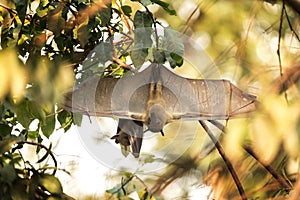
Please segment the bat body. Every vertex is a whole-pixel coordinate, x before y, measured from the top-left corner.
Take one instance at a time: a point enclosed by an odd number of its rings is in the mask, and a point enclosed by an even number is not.
[[[153,63],[142,71],[133,75],[120,78],[94,78],[88,79],[71,92],[66,93],[64,107],[65,109],[74,113],[79,113],[91,116],[114,117],[122,119],[118,133],[123,129],[123,122],[134,120],[147,125],[149,130],[153,132],[157,132],[162,131],[164,125],[175,120],[223,120],[247,114],[255,109],[256,97],[244,92],[226,80],[189,79],[177,75],[161,64]],[[142,138],[143,130],[138,126],[126,132]],[[113,138],[122,144],[117,136]],[[131,146],[135,142],[130,142]],[[140,147],[136,148],[139,152]]]

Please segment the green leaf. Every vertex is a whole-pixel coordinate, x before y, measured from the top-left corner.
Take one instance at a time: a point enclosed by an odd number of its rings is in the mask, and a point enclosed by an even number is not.
[[[3,104],[2,104],[0,104],[0,118],[3,118],[5,114],[5,110],[6,112],[5,107]]]
[[[28,5],[28,0],[16,0],[14,1],[16,8],[16,10],[20,19],[22,24],[24,23],[26,13]]]
[[[140,67],[145,61],[148,55],[148,50],[144,48],[133,48],[135,49],[131,50],[130,55],[132,61],[135,67]]]
[[[16,141],[12,139],[7,139],[0,141],[0,154],[2,154],[8,151],[12,148],[12,145],[16,143]]]
[[[49,10],[48,17],[47,28],[51,31],[53,32],[56,37],[60,35],[65,26],[65,22],[66,23],[63,17],[62,16],[62,12],[64,5],[63,3],[59,3],[57,7],[54,9],[50,11]]]
[[[100,42],[89,54],[83,63],[83,70],[88,70],[93,72],[94,73],[102,73],[102,72],[104,69],[99,66],[103,66],[107,61],[112,60],[113,56],[113,49],[111,43],[107,42]]]
[[[147,6],[153,3],[149,0],[141,0],[140,2],[145,6]]]
[[[107,8],[101,10],[100,15],[101,22],[101,26],[105,26],[109,24],[110,22],[110,20],[112,16],[112,9],[111,4],[107,6]]]
[[[135,13],[134,20],[134,24],[135,28],[141,28],[148,27],[152,27],[153,22],[152,20],[151,13],[149,13],[145,11],[138,11]]]
[[[16,177],[16,172],[13,166],[12,165],[4,164],[4,166],[0,168],[0,175],[1,179],[5,181],[7,183],[11,185],[16,178],[17,176]]]
[[[164,36],[162,39],[162,47],[165,52],[166,58],[169,62],[172,68],[176,67],[177,66],[181,66],[183,63],[184,49],[184,45],[179,33],[171,28],[172,27],[168,27],[164,28]]]
[[[50,136],[53,132],[55,128],[55,115],[53,113],[49,113],[49,114],[45,119],[43,122],[42,120],[41,129],[44,135],[48,138],[50,137]]]
[[[74,125],[81,126],[82,121],[82,117],[84,117],[80,114],[73,113],[72,115],[73,117],[73,121]]]
[[[28,196],[27,190],[28,180],[19,178],[17,178],[17,180],[13,182],[13,187],[11,187],[11,199],[16,200],[20,200],[29,199],[29,194]]]
[[[152,0],[150,1],[161,6],[165,11],[171,15],[176,15],[176,11],[171,9],[169,9],[169,5],[171,4],[162,1],[160,0]]]
[[[36,8],[36,13],[40,18],[45,17],[48,13],[48,8],[43,8],[42,6],[38,6],[37,10]]]
[[[71,127],[72,123],[72,113],[68,112],[64,110],[60,112],[59,112],[57,116],[57,118],[59,122],[60,123],[62,128],[63,128],[65,132]]]
[[[130,17],[132,13],[132,8],[129,6],[125,5],[121,7],[122,10],[126,16]]]
[[[60,182],[55,176],[48,174],[43,174],[39,177],[38,181],[40,185],[41,186],[46,190],[52,194],[53,195],[61,195],[63,192],[62,186]]]
[[[88,32],[89,34],[88,26],[86,25],[81,25],[77,30],[76,36],[79,41],[81,47],[85,47],[85,46],[89,41],[89,36]]]
[[[181,66],[183,63],[183,57],[175,53],[170,53],[170,57],[174,60],[177,66]]]
[[[134,38],[135,48],[151,48],[153,43],[152,39],[151,38],[151,34],[152,36],[153,32],[152,28],[139,28],[134,30]]]
[[[16,105],[16,109],[17,119],[20,123],[25,129],[29,129],[29,126],[32,121],[36,118],[40,118],[39,112],[37,111],[38,109],[35,103],[34,102],[27,99],[24,99],[23,101]]]
[[[28,131],[28,138],[31,139],[35,140],[36,139],[39,137],[39,131]]]
[[[11,131],[12,131],[12,127],[7,124],[5,124],[2,122],[0,122],[0,139],[1,141],[1,137],[6,137],[4,136],[10,135]]]
[[[166,58],[164,52],[159,50],[156,48],[152,48],[153,61],[156,63],[160,63],[163,64],[166,60]]]
[[[12,146],[17,143],[21,141],[24,141],[24,136],[20,135],[21,136],[10,135],[8,136],[7,136],[1,140],[0,141],[0,154],[2,154],[12,149]]]

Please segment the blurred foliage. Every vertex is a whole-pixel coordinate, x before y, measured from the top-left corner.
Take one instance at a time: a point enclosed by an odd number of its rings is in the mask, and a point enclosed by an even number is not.
[[[247,119],[229,120],[226,125],[226,134],[222,134],[220,141],[240,179],[248,197],[252,199],[283,198],[293,198],[293,194],[299,194],[300,190],[298,185],[300,128],[299,91],[299,15],[290,2],[285,6],[282,1],[195,1],[191,0],[183,1],[138,0],[126,1],[52,0],[2,0],[0,4],[0,130],[0,199],[73,199],[63,193],[63,187],[54,174],[58,168],[52,149],[52,145],[43,145],[44,140],[50,137],[57,127],[67,130],[74,124],[80,125],[81,117],[63,110],[59,106],[63,92],[72,87],[75,76],[79,82],[92,75],[118,77],[150,60],[160,63],[168,63],[172,68],[188,65],[183,61],[184,47],[179,35],[171,27],[193,38],[211,55],[223,77],[232,79],[242,88],[256,94],[260,102],[257,112]],[[180,196],[187,199],[192,192],[185,178],[196,177],[199,186],[202,181],[206,184],[212,186],[214,199],[238,199],[239,195],[222,159],[216,151],[203,154],[199,144],[205,134],[200,131],[194,143],[182,157],[168,167],[158,177],[150,175],[142,180],[137,174],[123,173],[119,184],[106,191],[104,199],[133,199],[129,196],[135,192],[139,199],[169,199]],[[34,146],[37,160],[32,162],[21,153],[25,146]],[[295,191],[283,185],[281,178],[290,186],[295,185]],[[157,32],[157,27],[163,28],[164,38]],[[154,157],[144,162],[157,162]],[[167,190],[171,185],[172,191]]]

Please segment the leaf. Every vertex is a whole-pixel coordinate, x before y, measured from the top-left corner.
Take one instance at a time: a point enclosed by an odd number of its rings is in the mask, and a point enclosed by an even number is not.
[[[172,60],[174,60],[177,66],[181,66],[183,63],[183,57],[175,53],[170,53],[170,58],[171,56]]]
[[[11,135],[6,137],[1,140],[0,141],[0,154],[2,154],[12,149],[12,146],[18,142],[25,140],[23,136],[19,136]]]
[[[165,11],[171,15],[176,15],[176,11],[171,9],[169,9],[169,5],[171,4],[162,1],[160,0],[149,0],[152,2],[161,6]]]
[[[0,104],[0,118],[3,118],[5,114],[6,110],[4,104]]]
[[[152,28],[138,28],[134,30],[134,38],[135,48],[147,48],[147,49],[152,47],[153,42],[151,38],[153,32]]]
[[[151,14],[145,11],[138,11],[135,13],[134,20],[134,26],[135,28],[139,28],[152,27],[153,22],[152,19]]]
[[[25,99],[16,105],[16,109],[17,119],[22,125],[25,129],[29,129],[29,126],[34,119],[39,119],[40,121],[44,121],[45,117],[45,113],[40,106],[36,102],[28,100],[29,99]]]
[[[42,131],[44,135],[48,138],[50,137],[50,136],[53,132],[55,128],[55,115],[53,113],[49,113],[47,117],[46,117],[44,121],[42,121],[41,128]]]
[[[41,176],[40,174],[38,181],[40,185],[41,186],[46,190],[52,194],[53,195],[61,195],[63,192],[62,186],[60,182],[55,176],[48,174],[42,174]]]
[[[73,117],[73,121],[74,125],[81,126],[82,120],[82,115],[80,114],[73,113],[72,115]]]
[[[2,138],[6,136],[6,135],[10,135],[11,131],[12,131],[12,127],[7,124],[5,124],[2,122],[0,122],[0,141],[1,139]]]
[[[36,10],[36,14],[41,18],[46,16],[48,13],[48,8],[44,8],[42,5],[43,2],[41,1],[39,6],[38,6]]]
[[[25,129],[29,129],[29,126],[30,124],[33,120],[30,107],[31,107],[31,102],[28,100],[24,100],[16,106],[17,119],[22,125]]]
[[[12,139],[5,139],[1,141],[0,142],[0,154],[2,154],[8,151],[12,148],[12,145],[16,143],[16,141]]]
[[[177,66],[181,66],[183,63],[184,49],[184,45],[179,33],[171,28],[172,27],[168,27],[164,28],[164,36],[162,39],[162,47],[165,52],[167,60],[171,63],[170,64],[173,68]]]
[[[148,55],[148,49],[152,47],[153,42],[151,38],[152,32],[153,34],[152,25],[153,23],[150,14],[147,12],[141,11],[137,11],[134,17],[134,27],[135,25],[134,34],[134,46],[130,53],[130,56],[133,63],[136,67],[140,67],[145,61]]]
[[[130,17],[132,13],[132,10],[130,6],[125,5],[121,7],[122,10],[126,16]]]
[[[24,23],[26,13],[28,5],[28,0],[16,0],[14,1],[16,8],[17,12],[22,24]]]
[[[115,185],[113,188],[106,190],[107,193],[115,194],[119,194],[121,190],[119,189],[123,186],[120,184]],[[122,193],[119,195],[123,195],[123,193]]]
[[[110,3],[108,6],[107,4],[107,8],[101,10],[100,15],[101,22],[101,26],[105,26],[109,24],[110,22],[110,20],[112,16],[112,8]]]
[[[28,138],[31,139],[35,140],[36,139],[39,137],[39,132],[37,131],[28,131]]]
[[[141,3],[142,4],[144,5],[142,6],[147,6],[153,3],[149,0],[139,0],[141,1],[137,0],[131,0],[133,1],[137,1]]]
[[[86,47],[85,46],[89,41],[88,27],[87,25],[84,25],[80,26],[77,30],[77,37],[80,43],[81,48],[82,47]]]
[[[16,200],[20,200],[29,199],[29,196],[27,192],[27,187],[28,183],[26,179],[17,178],[16,182],[15,180],[13,186],[12,188],[11,186],[11,199]]]
[[[57,116],[57,118],[59,122],[60,123],[62,128],[63,128],[65,132],[71,127],[72,123],[72,115],[71,113],[64,110],[60,112],[59,112]]]
[[[63,17],[62,16],[62,12],[64,5],[63,3],[59,3],[57,7],[53,10],[49,11],[48,18],[47,28],[51,31],[53,32],[56,37],[60,35],[65,26],[65,21]]]
[[[166,58],[164,52],[159,50],[156,48],[152,48],[152,51],[153,59],[155,63],[159,63],[163,64],[166,60]]]
[[[147,191],[144,189],[142,189],[138,191],[138,195],[139,199],[143,200],[147,199],[148,195],[149,195]]]
[[[4,164],[3,167],[0,168],[0,176],[2,180],[3,180],[7,183],[11,185],[16,178],[17,176],[16,177],[16,172],[13,166],[12,165]]]
[[[135,67],[139,67],[145,62],[146,58],[148,55],[148,51],[147,49],[137,48],[133,48],[135,49],[131,50],[130,55],[132,61]]]
[[[92,73],[100,72],[100,74],[103,70],[104,69],[99,67],[102,66],[106,63],[105,62],[112,60],[113,56],[113,49],[111,43],[107,42],[101,42],[92,50],[84,61],[82,65],[83,65],[83,70],[88,70],[94,72]]]

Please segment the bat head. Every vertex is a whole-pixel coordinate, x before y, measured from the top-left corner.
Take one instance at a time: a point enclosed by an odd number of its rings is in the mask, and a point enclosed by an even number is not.
[[[154,132],[158,132],[162,131],[163,128],[167,121],[167,115],[165,111],[165,110],[162,105],[158,104],[155,104],[151,106],[149,110],[149,118],[147,121],[147,125],[150,131]]]

